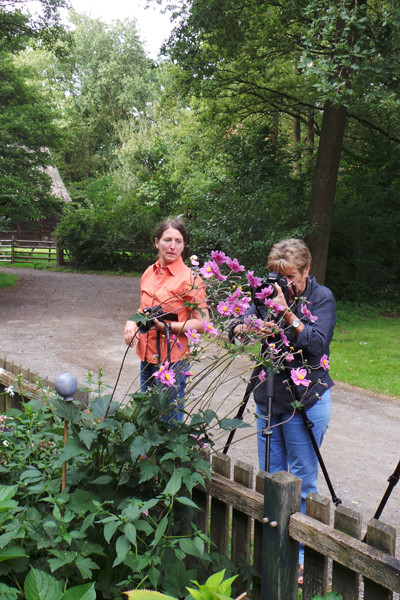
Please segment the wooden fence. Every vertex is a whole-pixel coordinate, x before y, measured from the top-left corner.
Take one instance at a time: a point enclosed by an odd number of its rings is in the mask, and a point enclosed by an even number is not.
[[[341,504],[334,509],[330,500],[312,493],[307,496],[306,514],[300,513],[301,495],[301,480],[285,472],[270,474],[260,471],[255,476],[253,467],[240,461],[233,464],[232,475],[230,456],[215,454],[212,458],[212,476],[206,487],[193,490],[193,499],[201,509],[192,513],[190,517],[199,529],[210,537],[213,550],[219,551],[239,566],[240,574],[237,583],[239,591],[246,591],[253,600],[298,600],[298,551],[300,542],[305,545],[303,600],[309,600],[318,594],[325,595],[330,588],[342,595],[344,600],[392,600],[394,592],[400,595],[400,561],[395,557],[396,529],[375,519],[370,519],[363,537],[361,514]],[[35,396],[35,386],[40,391],[36,376],[0,358],[0,385],[26,385],[29,392]],[[45,384],[52,388],[52,383],[45,379]],[[21,375],[27,379],[21,382]]]
[[[11,239],[4,239],[0,240],[0,262],[10,262],[15,263],[19,262],[42,261],[55,262],[59,265],[63,264],[64,258],[64,252],[54,240],[19,240],[12,236]]]
[[[371,519],[367,526],[365,540],[361,542],[362,532],[362,516],[352,509],[339,504],[334,510],[331,501],[313,493],[308,495],[305,515],[300,512],[301,494],[301,480],[285,472],[270,474],[260,471],[254,479],[253,467],[239,461],[234,465],[232,479],[230,460],[227,455],[213,455],[213,474],[205,492],[196,489],[195,501],[204,509],[196,524],[210,535],[215,548],[238,564],[247,563],[247,572],[253,571],[251,580],[238,582],[240,589],[248,591],[253,600],[298,600],[298,557],[299,541],[305,545],[303,600],[308,600],[319,594],[324,596],[330,588],[342,595],[344,600],[390,600],[394,592],[400,594],[400,562],[395,556],[396,529],[375,519]]]

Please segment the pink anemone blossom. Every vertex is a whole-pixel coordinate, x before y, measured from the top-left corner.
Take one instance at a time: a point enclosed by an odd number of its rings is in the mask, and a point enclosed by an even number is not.
[[[318,320],[318,317],[312,315],[306,304],[302,304],[301,307],[301,311],[304,316],[307,317],[311,324],[315,322]]]
[[[212,322],[208,322],[203,321],[203,324],[204,332],[207,333],[217,336],[218,335],[218,331],[214,326]]]
[[[223,264],[228,260],[230,260],[228,256],[223,252],[218,250],[214,250],[213,252],[212,250],[210,255],[212,260],[216,262],[219,266]]]
[[[329,368],[329,359],[327,355],[325,354],[321,357],[320,361],[320,365],[326,372]]]
[[[237,259],[237,258],[232,259],[227,259],[226,262],[227,266],[230,268],[233,273],[236,273],[240,271],[244,271],[245,269],[246,268],[242,265],[240,265],[238,260]]]
[[[248,271],[246,275],[247,280],[250,286],[256,288],[260,286],[261,286],[261,279],[255,276],[254,275],[254,271]]]
[[[291,378],[293,382],[296,386],[300,386],[301,385],[305,387],[308,387],[311,382],[311,380],[306,379],[307,371],[307,370],[303,368],[299,367],[299,368],[291,370]]]
[[[171,369],[169,369],[169,363],[167,360],[164,365],[161,366],[159,370],[155,373],[154,372],[154,377],[160,381],[160,382],[169,387],[173,386],[176,380],[174,371]]]
[[[201,340],[200,334],[199,334],[195,328],[188,328],[188,329],[185,333],[185,334],[189,341],[193,344],[198,344]]]

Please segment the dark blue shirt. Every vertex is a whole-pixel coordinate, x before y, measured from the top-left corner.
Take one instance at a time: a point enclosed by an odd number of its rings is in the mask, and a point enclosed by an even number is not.
[[[304,325],[304,329],[296,336],[294,331],[289,327],[285,327],[284,332],[293,349],[294,360],[285,362],[285,368],[274,376],[274,389],[272,407],[272,414],[278,414],[291,413],[293,409],[292,403],[296,399],[307,409],[314,405],[327,389],[331,388],[334,383],[328,372],[320,364],[321,358],[325,355],[329,357],[329,348],[336,322],[335,300],[331,291],[326,287],[317,283],[313,276],[308,281],[306,289],[302,296],[290,308]],[[291,383],[291,370],[306,366],[307,370],[306,378],[312,382],[306,387],[302,385],[298,386]],[[259,404],[265,404],[267,395],[267,381],[261,382],[257,379],[254,395],[255,402]],[[246,316],[253,315],[263,319],[268,318],[267,308],[263,306],[256,307],[253,303],[246,313]],[[313,317],[317,317],[316,322],[311,322],[309,318],[301,312],[302,305],[306,305]],[[233,339],[233,329],[238,324],[237,320],[230,328],[230,338]],[[252,375],[258,378],[259,371],[266,367],[256,368]]]

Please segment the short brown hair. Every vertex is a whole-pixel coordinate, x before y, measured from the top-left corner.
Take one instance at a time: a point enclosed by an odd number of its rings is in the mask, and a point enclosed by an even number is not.
[[[290,271],[292,267],[297,268],[302,273],[306,268],[311,266],[311,253],[304,241],[300,239],[292,238],[283,240],[273,245],[269,254],[267,264],[268,270],[277,272],[284,274]]]

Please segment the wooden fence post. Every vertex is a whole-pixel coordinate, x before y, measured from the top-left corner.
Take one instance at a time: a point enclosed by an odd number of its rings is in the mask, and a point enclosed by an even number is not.
[[[309,547],[305,546],[304,551],[304,573],[303,596],[303,600],[308,600],[319,594],[322,596],[326,594],[328,581],[328,561],[327,557]],[[306,498],[306,514],[312,517],[318,521],[330,525],[330,501],[311,491]]]
[[[262,585],[261,596],[262,600],[297,600],[298,588],[298,565],[299,543],[293,540],[289,535],[289,522],[291,514],[301,511],[301,489],[302,483],[300,479],[284,471],[272,474],[266,474],[265,480],[264,503],[264,518],[262,572]]]
[[[232,509],[232,532],[231,559],[236,565],[240,565],[240,561],[244,561],[250,567],[251,549],[252,520],[249,516],[236,509]],[[253,489],[253,467],[239,460],[234,464],[234,481],[250,489]],[[234,584],[240,592],[248,591],[250,586],[250,581],[245,583],[240,575]]]
[[[211,501],[211,512],[210,535],[211,540],[215,545],[215,550],[223,555],[228,556],[229,540],[229,506],[218,499],[212,498]],[[223,454],[214,454],[212,458],[213,471],[229,479],[230,477],[231,462],[229,457]]]
[[[396,529],[393,527],[386,524],[382,523],[376,519],[372,519],[368,524],[367,528],[366,541],[368,544],[393,556],[395,555],[396,537]],[[364,600],[392,600],[393,596],[393,592],[377,584],[369,579],[365,578],[364,581]]]
[[[359,596],[359,585],[360,579],[358,573],[334,561],[332,569],[332,587],[334,591],[343,596],[343,600],[357,600]],[[340,504],[335,510],[334,523],[334,528],[359,540],[361,536],[361,531],[362,519],[361,514]]]
[[[15,243],[15,237],[13,234],[11,237],[11,263],[14,263]]]

